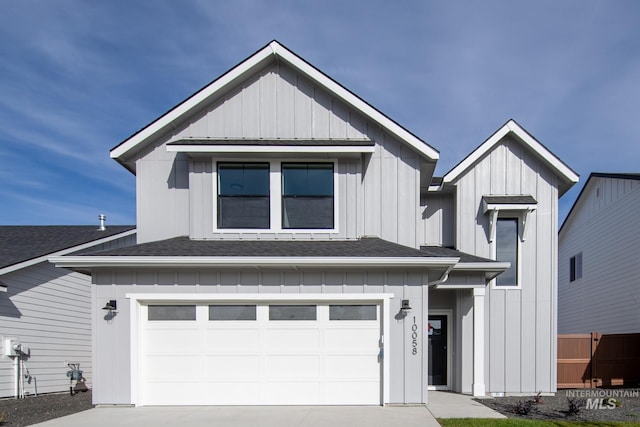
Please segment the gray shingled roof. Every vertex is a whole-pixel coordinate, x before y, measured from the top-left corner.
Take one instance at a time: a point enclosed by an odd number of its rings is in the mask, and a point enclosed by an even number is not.
[[[355,240],[329,241],[271,240],[191,240],[187,237],[179,237],[170,239],[110,250],[81,254],[85,256],[151,256],[160,257],[164,256],[217,257],[347,257],[357,258],[378,257],[419,257],[432,258],[460,257],[462,262],[493,262],[493,261],[463,253],[450,248],[436,247],[424,247],[419,250],[387,241],[376,237],[366,237]]]
[[[325,241],[313,240],[192,240],[184,236],[160,241],[145,243],[127,247],[103,251],[86,253],[81,255],[108,256],[160,256],[223,257],[317,257],[428,257],[429,255],[419,250],[390,242],[377,238],[362,238],[358,240]]]
[[[166,145],[212,146],[221,145],[226,145],[249,146],[253,145],[262,146],[371,146],[375,145],[374,141],[366,139],[328,140],[304,139],[192,139],[188,138],[170,142]]]
[[[485,195],[483,198],[487,204],[537,204],[537,202],[532,196],[528,195],[516,195],[500,196]]]
[[[134,229],[134,225],[126,225],[122,226],[108,226],[105,231],[99,231],[97,226],[0,226],[0,268],[2,268],[42,256],[111,236]]]
[[[493,260],[480,257],[456,250],[452,248],[447,247],[433,246],[421,246],[420,250],[428,254],[433,257],[460,257],[460,263],[475,263],[479,262],[486,263],[497,262]]]

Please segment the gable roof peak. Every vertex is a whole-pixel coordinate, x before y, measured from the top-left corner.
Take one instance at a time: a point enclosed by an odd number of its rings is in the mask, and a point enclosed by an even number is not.
[[[578,174],[521,126],[513,119],[509,119],[506,123],[497,130],[465,158],[444,175],[444,183],[451,183],[457,180],[471,168],[475,164],[492,150],[508,135],[515,135],[520,143],[524,145],[533,152],[541,159],[561,178],[562,184],[559,189],[559,196],[563,194],[574,184],[578,182],[579,178]]]
[[[382,128],[402,141],[431,161],[436,161],[439,157],[439,152],[424,141],[375,108],[355,94],[287,48],[275,39],[228,71],[149,124],[120,143],[110,151],[110,156],[115,159],[128,169],[135,173],[135,163],[131,161],[131,157],[143,147],[164,131],[168,129],[182,117],[197,109],[228,88],[255,72],[274,58],[282,61],[343,102],[348,106],[360,112],[363,116],[376,123]]]

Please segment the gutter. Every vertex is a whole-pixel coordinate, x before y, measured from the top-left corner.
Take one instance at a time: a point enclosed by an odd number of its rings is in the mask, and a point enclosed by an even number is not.
[[[125,267],[249,267],[253,268],[268,267],[365,267],[369,268],[376,267],[445,267],[449,269],[458,263],[459,258],[455,257],[302,257],[232,257],[228,256],[208,257],[154,256],[52,256],[47,259],[57,267],[70,268]]]

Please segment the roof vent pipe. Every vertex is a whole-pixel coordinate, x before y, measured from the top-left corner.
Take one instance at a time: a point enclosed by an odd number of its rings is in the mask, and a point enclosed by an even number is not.
[[[106,217],[104,214],[99,214],[98,219],[99,217],[99,226],[98,230],[101,231],[105,231],[106,229],[105,223]]]

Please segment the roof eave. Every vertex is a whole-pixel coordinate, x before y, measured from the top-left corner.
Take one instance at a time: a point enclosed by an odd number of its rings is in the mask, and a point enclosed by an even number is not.
[[[228,256],[224,257],[148,256],[55,256],[48,259],[57,267],[85,269],[89,268],[112,267],[156,267],[160,266],[169,267],[212,267],[217,268],[228,267],[250,267],[254,268],[267,267],[367,267],[423,267],[431,268],[452,266],[458,262],[460,258],[452,257],[232,257]]]

